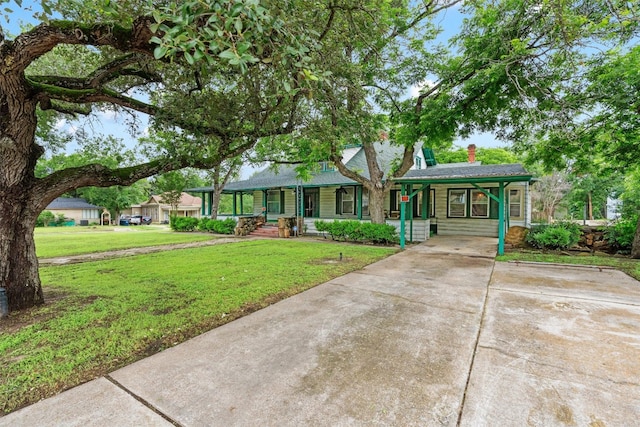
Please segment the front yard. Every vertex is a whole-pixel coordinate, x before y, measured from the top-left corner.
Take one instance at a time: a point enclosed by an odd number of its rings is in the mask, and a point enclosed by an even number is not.
[[[201,233],[175,233],[163,226],[137,226],[117,227],[111,226],[107,227],[48,227],[36,228],[35,232],[36,250],[37,256],[41,258],[59,257],[82,254],[160,245],[204,241],[214,239],[214,235]]]
[[[47,304],[34,309],[12,314],[3,323],[0,335],[0,415],[102,375],[294,294],[393,254],[397,249],[357,245],[291,240],[254,240],[232,244],[171,251],[96,262],[41,268],[41,275]],[[38,235],[36,239],[40,248],[51,244],[42,242],[54,237],[62,251],[76,244],[59,231],[48,236]],[[96,247],[104,244],[93,234],[83,244]],[[44,252],[51,256],[58,255],[52,246]],[[127,236],[137,238],[146,234],[129,232]],[[167,236],[196,236],[167,233]],[[73,232],[73,240],[82,236]]]

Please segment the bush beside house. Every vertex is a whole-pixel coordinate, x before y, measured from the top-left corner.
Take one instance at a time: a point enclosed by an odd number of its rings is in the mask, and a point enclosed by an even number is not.
[[[331,236],[333,240],[380,244],[388,245],[398,243],[399,239],[397,231],[393,225],[385,224],[376,224],[352,220],[327,222],[326,221],[316,220],[314,224],[318,232],[327,233]]]

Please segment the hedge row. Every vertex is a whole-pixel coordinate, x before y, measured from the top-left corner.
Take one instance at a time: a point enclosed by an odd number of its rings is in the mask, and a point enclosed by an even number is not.
[[[352,220],[327,222],[320,220],[314,222],[317,232],[327,233],[331,236],[333,240],[346,241],[363,242],[378,244],[395,244],[399,242],[399,237],[394,226],[386,224],[376,224]]]
[[[220,234],[234,234],[234,230],[236,226],[236,222],[234,219],[230,218],[223,220],[217,220],[206,218],[199,219],[192,217],[181,217],[173,216],[170,220],[170,226],[173,231],[184,232],[189,232],[197,230],[204,231]]]
[[[201,231],[205,231],[220,234],[233,234],[236,226],[236,222],[233,218],[228,218],[224,220],[217,220],[205,218],[202,218],[199,223],[198,227]]]

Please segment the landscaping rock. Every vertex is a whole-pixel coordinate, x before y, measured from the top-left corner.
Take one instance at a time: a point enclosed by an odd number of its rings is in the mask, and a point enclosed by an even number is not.
[[[510,226],[505,237],[505,243],[513,246],[514,247],[519,247],[524,246],[526,236],[528,233],[528,228],[520,226]]]

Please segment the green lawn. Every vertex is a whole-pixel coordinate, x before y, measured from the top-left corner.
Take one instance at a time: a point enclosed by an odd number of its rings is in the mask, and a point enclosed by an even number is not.
[[[44,227],[35,229],[36,252],[38,257],[45,258],[74,255],[140,247],[144,247],[168,244],[202,241],[214,239],[214,235],[197,233],[175,233],[165,227],[149,226],[134,226],[126,227]]]
[[[640,260],[636,260],[622,257],[606,256],[574,256],[561,254],[547,253],[542,253],[535,251],[524,251],[520,252],[512,252],[496,258],[497,261],[526,261],[585,265],[608,266],[613,267],[624,272],[640,281]]]
[[[8,412],[118,368],[286,297],[390,255],[396,249],[359,245],[287,240],[255,240],[226,245],[170,251],[97,262],[42,268],[41,274],[47,302],[44,306],[10,315],[0,335],[0,412]],[[339,261],[340,251],[344,260]]]

